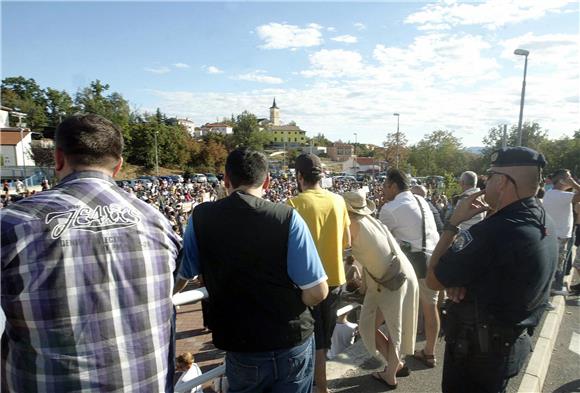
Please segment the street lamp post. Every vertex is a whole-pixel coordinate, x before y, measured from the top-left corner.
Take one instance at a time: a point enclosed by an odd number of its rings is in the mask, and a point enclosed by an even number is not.
[[[392,115],[397,117],[397,123],[396,142],[396,168],[399,168],[399,136],[400,138],[399,130],[399,126],[400,114],[398,113],[392,113],[394,114]]]
[[[357,146],[357,139],[358,133],[354,133],[355,140],[354,149],[354,156],[353,167],[355,170],[355,175],[358,170],[358,166],[356,150]]]
[[[529,51],[524,49],[516,49],[514,52],[515,55],[523,56],[525,57],[524,72],[521,95],[520,107],[518,127],[518,146],[522,146],[522,127],[523,113],[525,93],[527,68]]]
[[[158,156],[158,145],[157,136],[158,130],[156,129],[154,134],[155,142],[155,151],[156,169],[156,173],[157,177],[159,177],[159,173]]]

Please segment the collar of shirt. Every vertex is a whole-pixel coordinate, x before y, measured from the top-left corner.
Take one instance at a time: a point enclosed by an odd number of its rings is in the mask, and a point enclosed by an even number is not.
[[[77,179],[88,178],[96,178],[107,181],[111,183],[116,184],[112,178],[106,174],[102,172],[98,171],[77,171],[79,172],[74,172],[66,176],[59,184],[60,185]]]
[[[470,195],[472,194],[480,191],[480,189],[476,187],[472,187],[464,191],[461,195],[461,196],[465,196]]]

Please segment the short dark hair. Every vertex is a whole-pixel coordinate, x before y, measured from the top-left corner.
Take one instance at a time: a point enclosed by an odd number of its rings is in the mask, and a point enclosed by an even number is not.
[[[70,160],[72,165],[88,166],[95,165],[99,165],[108,166],[113,165],[121,158],[124,144],[122,132],[119,127],[104,117],[94,114],[82,114],[71,116],[62,121],[57,127],[55,133],[55,147],[63,151],[66,157]]]
[[[260,152],[246,148],[238,148],[229,154],[226,161],[225,170],[229,178],[232,187],[236,188],[240,186],[246,186],[257,187],[263,184],[267,176],[268,170],[268,161],[266,156]]]
[[[390,168],[387,173],[386,180],[390,183],[396,184],[400,191],[404,191],[409,190],[410,186],[410,181],[407,175],[403,172],[396,168]]]
[[[565,179],[570,171],[571,170],[563,168],[555,171],[551,176],[552,182],[555,184],[559,182],[561,180]]]

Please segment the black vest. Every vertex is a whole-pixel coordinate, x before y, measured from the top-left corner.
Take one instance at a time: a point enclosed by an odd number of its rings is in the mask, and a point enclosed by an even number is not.
[[[224,350],[238,352],[261,352],[289,348],[300,344],[313,333],[313,321],[310,311],[301,301],[301,291],[290,279],[287,272],[287,247],[292,210],[288,205],[277,204],[237,191],[228,197],[215,202],[201,204],[194,209],[192,218],[199,250],[201,271],[210,297],[210,325],[212,329],[214,346]]]

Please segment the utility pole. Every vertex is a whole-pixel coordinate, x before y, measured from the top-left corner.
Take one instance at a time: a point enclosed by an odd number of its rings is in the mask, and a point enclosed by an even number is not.
[[[396,167],[398,170],[399,166],[399,139],[400,141],[399,126],[400,114],[398,113],[392,113],[394,114],[392,115],[397,117],[397,123],[396,142]]]

